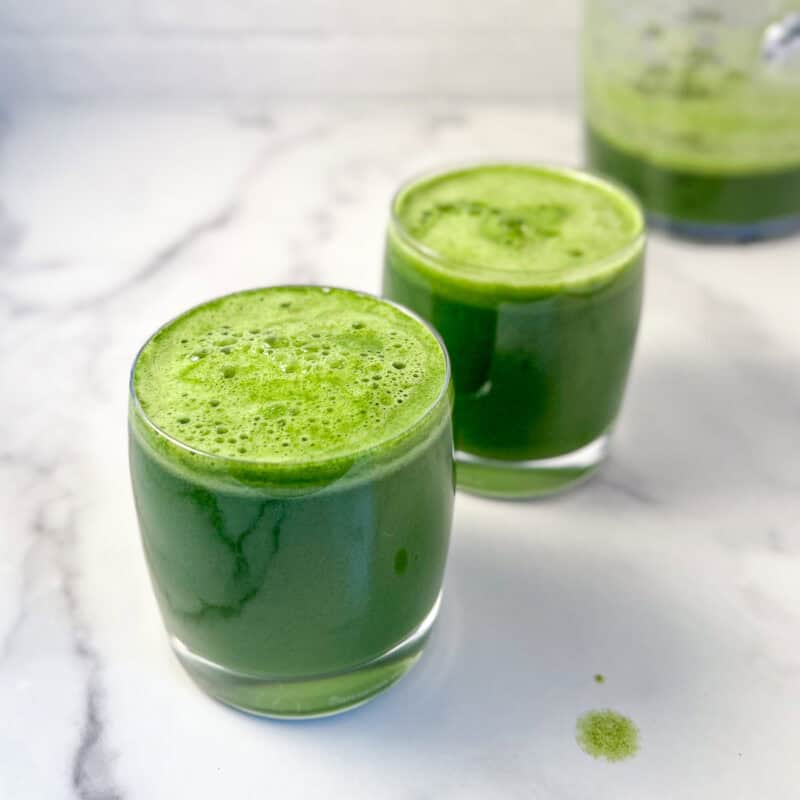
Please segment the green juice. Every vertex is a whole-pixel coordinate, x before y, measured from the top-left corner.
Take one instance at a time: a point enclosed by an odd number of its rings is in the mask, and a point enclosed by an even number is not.
[[[195,308],[162,328],[141,350],[133,370],[130,421],[130,466],[143,543],[155,593],[175,651],[194,679],[214,697],[247,710],[273,716],[305,716],[332,713],[365,701],[401,676],[418,659],[438,606],[449,536],[454,488],[448,363],[439,341],[423,323],[390,303],[354,292],[314,287],[278,287],[230,295]]]
[[[611,184],[574,171],[523,165],[482,165],[427,177],[403,187],[395,198],[386,251],[383,293],[427,318],[440,332],[450,353],[456,396],[454,418],[458,486],[485,494],[504,496],[530,496],[558,490],[589,474],[601,460],[607,435],[619,409],[635,342],[642,295],[644,239],[642,214],[631,197]]]
[[[585,24],[583,51],[587,162],[591,168],[622,181],[638,194],[653,221],[678,232],[697,237],[742,240],[787,233],[800,228],[800,86],[796,69],[768,63],[759,51],[769,11],[754,5],[747,13],[754,18],[743,24],[714,13],[657,23],[658,9],[642,14],[639,24],[624,22],[598,2],[590,3]],[[779,2],[773,11],[790,10],[797,4]]]

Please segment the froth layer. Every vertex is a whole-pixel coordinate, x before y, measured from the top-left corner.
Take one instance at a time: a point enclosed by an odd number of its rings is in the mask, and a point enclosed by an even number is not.
[[[142,349],[134,369],[134,389],[143,412],[156,427],[194,450],[225,458],[281,465],[324,462],[349,457],[399,437],[426,415],[442,393],[447,378],[445,357],[437,340],[423,324],[386,302],[350,291],[315,287],[276,287],[229,295],[195,308],[161,329]]]
[[[434,257],[436,269],[469,282],[533,287],[550,286],[609,270],[608,261],[635,242],[643,230],[643,219],[638,207],[627,195],[606,182],[573,171],[523,165],[482,165],[424,178],[402,191],[395,201],[394,215],[403,235]]]

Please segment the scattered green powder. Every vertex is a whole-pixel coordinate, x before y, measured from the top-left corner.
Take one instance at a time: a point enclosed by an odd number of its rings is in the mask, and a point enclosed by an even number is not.
[[[603,684],[605,681],[605,676],[601,674],[595,674],[594,677],[594,681],[599,684]]]
[[[637,752],[639,745],[639,731],[631,720],[611,710],[590,711],[578,719],[576,729],[576,739],[581,748],[593,758],[603,758],[611,762],[620,761],[633,756]]]

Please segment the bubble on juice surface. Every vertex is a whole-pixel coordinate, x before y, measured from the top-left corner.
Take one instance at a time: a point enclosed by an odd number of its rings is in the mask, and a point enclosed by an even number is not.
[[[145,348],[136,368],[137,395],[146,395],[145,412],[165,431],[190,447],[228,457],[286,461],[333,457],[400,434],[426,412],[441,393],[445,376],[445,359],[436,340],[424,326],[392,306],[365,296],[354,303],[351,293],[290,288],[224,298],[192,312],[165,329]],[[176,410],[175,394],[188,394]]]

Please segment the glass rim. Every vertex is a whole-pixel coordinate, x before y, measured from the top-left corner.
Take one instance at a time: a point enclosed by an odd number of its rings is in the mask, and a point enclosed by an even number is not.
[[[447,398],[452,380],[451,362],[444,341],[436,329],[427,321],[408,308],[394,301],[368,292],[328,284],[284,283],[238,290],[215,296],[189,307],[164,323],[148,336],[136,352],[129,373],[129,399],[136,415],[157,438],[164,440],[181,452],[200,457],[216,464],[253,465],[275,468],[278,473],[306,466],[322,466],[348,460],[356,461],[369,456],[373,452],[400,440],[429,419]],[[445,371],[442,387],[430,405],[404,429],[394,436],[380,441],[365,448],[330,458],[276,461],[270,459],[223,455],[196,448],[170,434],[154,422],[143,409],[135,388],[135,370],[143,351],[157,335],[186,315],[209,303],[238,295],[273,289],[319,289],[326,293],[330,291],[340,291],[374,300],[389,305],[422,325],[434,338],[444,359]]]
[[[602,268],[614,265],[639,251],[645,244],[647,237],[646,218],[642,204],[633,192],[621,183],[610,177],[590,170],[554,162],[545,162],[498,159],[480,159],[458,162],[445,166],[421,171],[403,181],[393,194],[390,203],[390,226],[403,244],[440,268],[457,268],[473,273],[477,272],[495,276],[510,276],[519,277],[520,271],[501,268],[450,258],[421,242],[409,232],[399,216],[399,205],[404,196],[418,185],[452,174],[487,168],[525,168],[558,175],[565,175],[581,183],[596,186],[612,194],[620,195],[635,210],[639,225],[635,235],[618,249],[599,259],[592,260],[581,266],[581,270],[589,268],[602,272]],[[520,288],[528,288],[521,284],[515,284]]]

